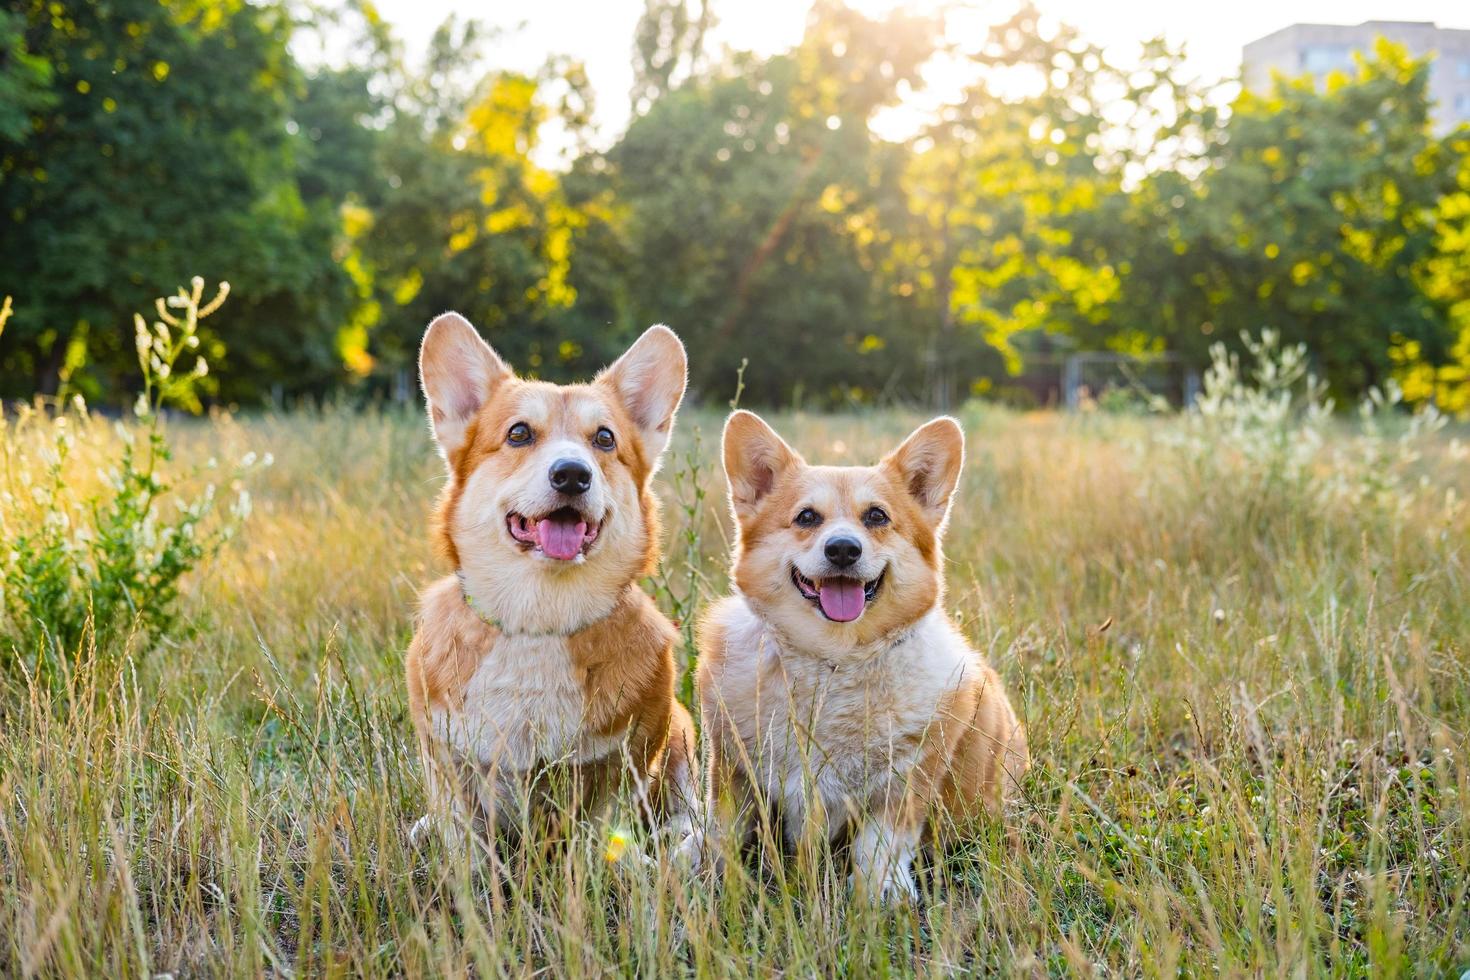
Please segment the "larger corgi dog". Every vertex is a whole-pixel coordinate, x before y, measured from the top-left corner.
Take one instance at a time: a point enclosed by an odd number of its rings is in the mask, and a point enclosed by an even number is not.
[[[449,470],[434,528],[438,550],[454,571],[426,588],[405,666],[410,706],[425,761],[431,812],[413,829],[416,840],[433,828],[460,842],[470,827],[495,829],[546,800],[550,783],[571,787],[577,809],[604,806],[612,789],[628,776],[649,806],[677,816],[694,790],[693,722],[674,696],[676,630],[636,583],[658,563],[659,516],[650,483],[667,444],[686,383],[686,355],[676,335],[664,326],[652,327],[591,383],[565,386],[518,378],[464,318],[449,312],[430,322],[421,345],[420,370],[433,436]]]
[[[779,810],[789,844],[811,831],[849,841],[854,883],[874,898],[908,900],[917,896],[910,865],[918,848],[938,826],[958,826],[981,812],[999,813],[1004,797],[1028,764],[1025,735],[998,676],[954,629],[942,606],[944,584],[941,539],[965,454],[962,430],[952,418],[938,418],[919,428],[875,467],[810,466],[760,417],[742,410],[730,416],[723,434],[723,456],[737,536],[732,568],[737,594],[718,602],[701,625],[698,686],[708,758],[706,821],[680,848],[696,864],[749,832],[760,800]]]

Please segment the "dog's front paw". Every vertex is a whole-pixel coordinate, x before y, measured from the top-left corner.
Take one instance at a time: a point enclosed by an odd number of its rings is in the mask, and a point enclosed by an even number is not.
[[[410,847],[417,850],[425,847],[433,831],[431,817],[426,814],[413,823],[408,833],[408,840]]]
[[[463,829],[453,817],[447,816],[442,817],[429,813],[421,817],[413,824],[408,833],[408,840],[410,847],[416,850],[426,849],[433,838],[438,837],[446,849],[452,853],[456,853],[463,849],[468,839]]]
[[[910,871],[904,868],[891,867],[879,875],[869,877],[855,872],[849,881],[855,892],[866,899],[888,907],[917,904],[919,899],[918,889]]]
[[[705,864],[705,843],[704,834],[696,830],[690,830],[671,851],[671,859],[675,866],[692,873],[698,873]]]
[[[900,871],[885,878],[881,889],[880,898],[884,905],[918,904],[919,894],[911,873],[904,871]]]

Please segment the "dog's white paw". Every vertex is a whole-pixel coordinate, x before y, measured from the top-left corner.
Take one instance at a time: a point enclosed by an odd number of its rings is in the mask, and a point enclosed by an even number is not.
[[[413,823],[408,833],[408,840],[411,847],[415,849],[421,849],[425,847],[433,831],[431,817],[426,814]]]
[[[703,834],[695,830],[690,830],[671,851],[671,860],[675,866],[692,874],[700,871],[705,866],[705,839]]]
[[[888,905],[917,904],[919,899],[919,895],[916,884],[909,872],[900,872],[885,878],[880,895],[883,904]]]
[[[413,824],[408,833],[409,844],[413,849],[424,850],[434,838],[438,837],[448,851],[456,853],[464,848],[466,841],[466,834],[457,821],[450,817],[439,817],[431,813],[421,817]]]
[[[908,905],[916,905],[919,900],[919,893],[912,875],[907,869],[894,867],[888,869],[879,876],[869,877],[855,872],[850,879],[850,883],[856,893],[885,907]]]

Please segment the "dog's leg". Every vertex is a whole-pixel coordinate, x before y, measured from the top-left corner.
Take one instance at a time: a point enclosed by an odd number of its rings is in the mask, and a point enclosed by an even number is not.
[[[425,846],[431,836],[437,835],[451,853],[461,853],[465,846],[470,825],[470,816],[466,808],[463,794],[458,787],[459,780],[453,770],[459,766],[455,761],[439,758],[437,753],[425,748],[421,753],[428,800],[428,812],[415,822],[408,833],[411,846],[418,848]]]
[[[911,796],[890,803],[880,799],[861,823],[852,845],[853,884],[864,896],[887,904],[917,901],[918,894],[912,871],[912,864],[920,845],[923,831],[922,806]]]
[[[728,732],[718,731],[713,715],[706,714],[705,742],[706,752],[705,795],[702,803],[690,814],[690,831],[675,851],[675,860],[693,870],[708,868],[717,871],[722,867],[728,851],[743,846],[753,825],[756,812],[755,794],[744,768],[733,755],[740,753],[740,745],[730,746],[726,741],[736,736]]]
[[[700,792],[698,784],[696,738],[692,718],[683,705],[675,702],[671,716],[669,734],[659,772],[657,799],[654,805],[661,823],[660,829],[671,841],[682,842],[693,833],[697,816],[701,808]]]

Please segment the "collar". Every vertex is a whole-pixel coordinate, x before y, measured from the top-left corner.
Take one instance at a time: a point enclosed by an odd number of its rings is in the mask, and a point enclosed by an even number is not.
[[[606,613],[576,626],[569,630],[531,631],[512,631],[506,628],[502,621],[485,610],[468,591],[463,570],[457,569],[455,573],[465,605],[483,622],[491,626],[503,635],[514,637],[545,638],[566,638],[589,628],[611,617],[625,602],[621,596]]]

